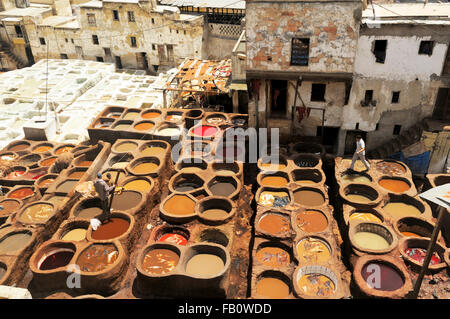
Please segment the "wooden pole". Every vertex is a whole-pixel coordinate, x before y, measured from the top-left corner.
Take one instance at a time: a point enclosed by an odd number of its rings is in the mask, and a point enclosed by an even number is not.
[[[428,266],[430,262],[435,246],[439,232],[440,232],[446,210],[444,207],[440,206],[439,207],[438,219],[432,234],[427,250],[427,254],[422,265],[422,267],[418,277],[415,283],[414,289],[412,294],[411,299],[417,299],[423,279],[425,274],[428,269]]]

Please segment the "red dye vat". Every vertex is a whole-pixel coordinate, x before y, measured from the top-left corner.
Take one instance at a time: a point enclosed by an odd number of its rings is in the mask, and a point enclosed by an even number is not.
[[[34,192],[32,188],[23,188],[15,190],[11,193],[10,194],[8,197],[11,198],[23,199],[24,198],[34,194]]]
[[[23,175],[26,172],[21,170],[20,170],[16,170],[11,172],[6,176],[9,180],[9,178],[16,178]]]
[[[396,290],[400,288],[404,285],[404,281],[402,277],[398,271],[392,267],[381,263],[367,263],[362,269],[361,274],[363,278],[370,287],[378,290],[387,291],[392,291]]]
[[[167,242],[179,245],[186,245],[188,241],[187,240],[184,236],[177,234],[170,233],[161,237],[158,241],[161,242]]]
[[[205,137],[211,136],[215,135],[218,130],[218,129],[212,126],[199,126],[195,128],[194,128],[192,132],[195,135]]]
[[[417,261],[422,264],[426,256],[427,252],[427,250],[422,248],[408,248],[403,252],[405,252],[407,256]],[[435,265],[441,263],[442,261],[438,254],[434,252],[431,258],[430,265]]]
[[[66,249],[61,249],[51,254],[45,258],[45,259],[41,264],[39,268],[41,270],[49,270],[54,269],[68,265],[72,258],[74,254],[74,251]]]
[[[42,168],[32,172],[29,172],[23,176],[23,177],[27,179],[31,179],[35,180],[47,174],[48,170],[48,167],[44,167]]]

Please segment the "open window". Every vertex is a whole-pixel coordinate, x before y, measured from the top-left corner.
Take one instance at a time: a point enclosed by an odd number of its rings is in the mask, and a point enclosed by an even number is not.
[[[373,100],[373,90],[366,90],[365,93],[364,99],[360,102],[361,106],[365,107],[372,106],[376,106],[376,102],[377,101]]]
[[[401,125],[394,125],[393,134],[394,135],[399,135],[401,130],[402,125],[401,127]]]
[[[378,63],[384,63],[385,61],[386,56],[387,40],[375,40],[374,44],[373,53],[375,56],[377,64]]]
[[[421,41],[420,44],[419,48],[419,52],[418,53],[422,55],[427,55],[431,56],[433,51],[434,41]]]
[[[392,96],[391,104],[392,102],[392,104],[396,104],[399,103],[400,91],[393,91]]]
[[[311,97],[310,101],[324,102],[325,100],[325,96],[326,84],[317,83],[313,83],[312,85],[311,92]]]

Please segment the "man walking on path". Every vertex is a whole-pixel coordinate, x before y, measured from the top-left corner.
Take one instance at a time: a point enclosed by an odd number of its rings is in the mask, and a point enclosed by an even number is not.
[[[362,161],[365,166],[367,171],[371,168],[368,162],[365,158],[365,144],[363,140],[361,135],[357,135],[356,138],[356,150],[353,156],[352,161],[350,168],[350,170],[353,170],[354,168],[355,163],[358,158]]]
[[[109,218],[109,208],[108,199],[110,195],[114,190],[116,186],[108,186],[108,185],[102,178],[102,176],[99,172],[97,175],[97,179],[95,180],[94,185],[96,192],[97,192],[102,203],[102,209],[103,211],[101,215],[100,215],[96,218],[100,223]],[[99,226],[99,222],[94,222],[93,227],[95,231],[98,226]],[[92,224],[92,219],[91,222]]]

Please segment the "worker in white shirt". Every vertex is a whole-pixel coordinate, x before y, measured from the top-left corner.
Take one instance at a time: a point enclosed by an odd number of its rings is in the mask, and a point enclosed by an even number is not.
[[[356,138],[356,150],[353,156],[352,161],[350,168],[350,170],[353,170],[354,168],[355,163],[358,158],[362,161],[368,171],[370,168],[370,166],[368,162],[365,158],[365,144],[363,140],[361,135],[357,135]]]

